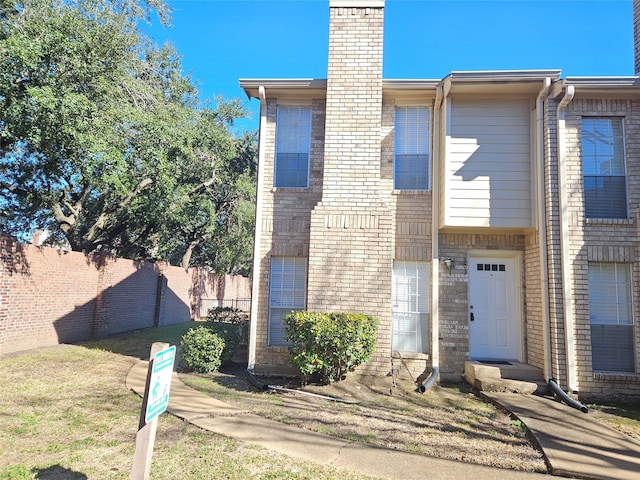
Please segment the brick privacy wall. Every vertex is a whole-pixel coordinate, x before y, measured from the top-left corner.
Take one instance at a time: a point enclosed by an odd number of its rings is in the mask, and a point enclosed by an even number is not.
[[[639,288],[640,268],[637,261],[638,229],[638,215],[640,204],[640,166],[636,160],[640,157],[640,148],[637,143],[640,133],[640,101],[627,99],[574,99],[566,109],[566,157],[567,169],[570,257],[573,279],[576,362],[578,374],[578,385],[581,395],[602,395],[614,393],[640,394],[640,375],[612,374],[592,371],[590,324],[588,288],[588,262],[593,261],[631,263],[634,281],[634,312],[640,311]],[[581,153],[581,121],[583,116],[612,116],[624,118],[626,144],[629,210],[631,214],[629,219],[585,219]],[[634,330],[636,345],[640,347],[640,332],[637,323]],[[640,354],[636,351],[636,372],[640,372]]]
[[[199,298],[229,298],[229,294],[250,298],[250,279],[228,276],[222,277],[195,269],[183,269],[162,264],[155,264],[87,255],[79,252],[65,252],[57,249],[20,244],[10,237],[0,236],[0,354],[44,346],[77,342],[147,327],[168,325],[191,320]]]

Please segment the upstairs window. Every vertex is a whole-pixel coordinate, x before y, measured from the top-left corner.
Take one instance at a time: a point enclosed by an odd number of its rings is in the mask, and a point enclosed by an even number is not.
[[[582,121],[582,169],[584,188],[585,214],[587,218],[613,218],[622,219],[627,218],[627,190],[626,168],[623,126],[623,119],[619,117],[600,117],[588,118],[584,117]]]
[[[633,299],[630,264],[617,263],[588,262],[589,303],[591,330],[592,360],[592,367],[594,371],[603,371],[631,373],[635,371],[635,341],[632,303]]]
[[[308,188],[311,127],[311,106],[292,106],[280,105],[277,110],[276,129],[276,146],[275,165],[274,186],[286,188]]]
[[[429,190],[430,138],[430,108],[422,106],[396,106],[395,111],[395,126],[394,133],[395,141],[394,154],[394,188],[401,190]]]

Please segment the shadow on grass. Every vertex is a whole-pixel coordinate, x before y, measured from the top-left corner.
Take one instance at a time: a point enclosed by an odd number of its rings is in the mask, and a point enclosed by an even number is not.
[[[197,328],[202,322],[194,321],[191,321],[164,327],[150,328],[113,335],[100,340],[90,341],[77,343],[77,345],[87,348],[103,350],[122,355],[138,358],[142,360],[148,360],[152,344],[155,342],[164,342],[175,346],[179,349],[182,337],[187,331],[193,328]]]
[[[605,413],[614,415],[620,417],[624,417],[628,419],[640,422],[640,400],[624,399],[617,401],[613,400],[609,401],[594,402],[596,403],[589,406],[591,407]]]
[[[59,465],[54,465],[47,468],[41,469],[34,469],[33,472],[36,478],[40,480],[85,480],[88,478],[85,474],[68,469],[63,467]]]

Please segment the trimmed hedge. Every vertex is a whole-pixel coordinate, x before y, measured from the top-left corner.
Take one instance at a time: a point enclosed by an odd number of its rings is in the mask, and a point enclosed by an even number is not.
[[[194,329],[190,329],[182,338],[181,345],[183,359],[191,369],[199,373],[207,373],[218,370],[222,363],[222,357],[225,346],[225,341],[217,334],[209,328],[202,326]]]
[[[315,376],[319,382],[327,384],[346,377],[347,372],[352,371],[359,365],[368,361],[375,349],[378,324],[378,319],[363,314],[343,313],[328,313],[301,311],[294,311],[284,316],[284,321],[287,327],[287,340],[292,343],[289,350],[293,362],[304,376],[306,381]]]

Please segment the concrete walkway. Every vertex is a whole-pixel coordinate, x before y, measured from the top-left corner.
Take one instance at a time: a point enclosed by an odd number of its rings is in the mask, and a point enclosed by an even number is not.
[[[547,458],[553,475],[592,479],[640,479],[640,443],[630,437],[597,422],[590,416],[549,398],[530,395],[519,395],[508,393],[482,392],[486,396],[519,418],[532,432]]]
[[[542,480],[544,475],[495,468],[435,458],[356,443],[290,426],[254,415],[219,401],[184,385],[174,372],[168,411],[201,428],[248,443],[260,445],[277,452],[308,461],[343,469],[378,478],[412,480],[448,480],[453,479],[496,480],[508,478],[515,480],[525,479]],[[514,404],[515,414],[532,430],[550,461],[554,474],[599,479],[640,479],[640,444],[610,429],[602,427],[590,420],[575,418],[582,413],[548,400],[546,404],[528,403],[522,399],[532,396],[508,394],[492,394],[492,399],[511,411],[510,405]],[[126,386],[143,396],[148,362],[141,362],[132,368],[126,380]],[[581,437],[572,437],[569,432],[580,432]],[[518,401],[510,400],[502,395],[511,395]]]

